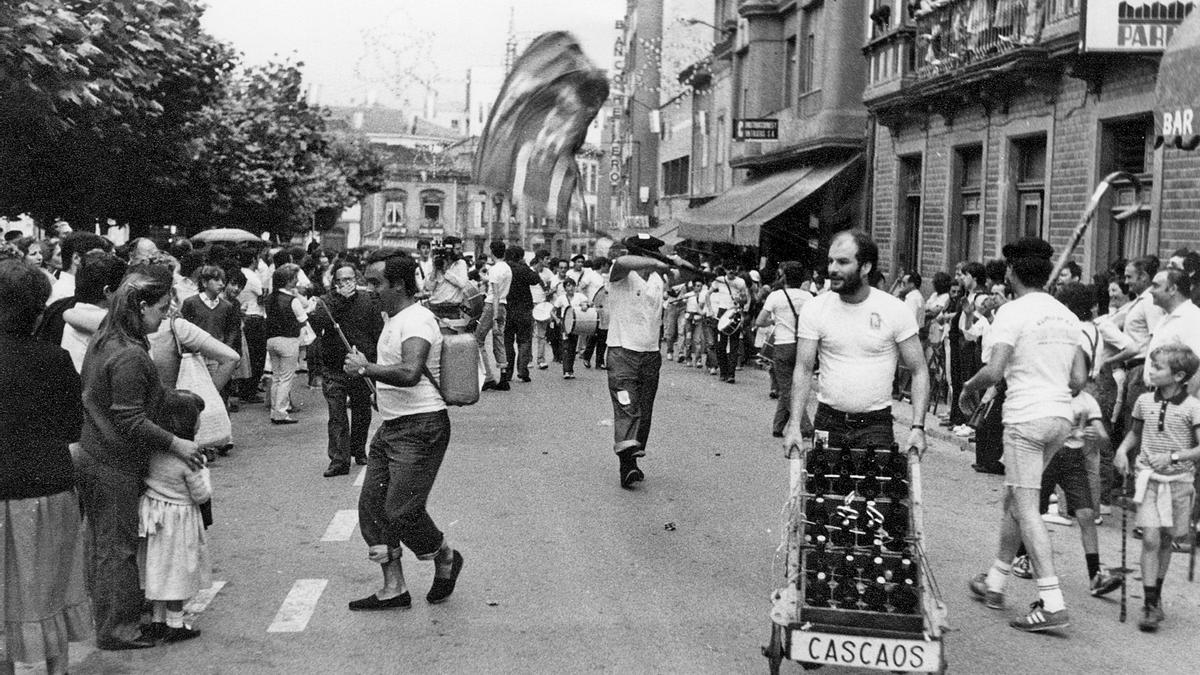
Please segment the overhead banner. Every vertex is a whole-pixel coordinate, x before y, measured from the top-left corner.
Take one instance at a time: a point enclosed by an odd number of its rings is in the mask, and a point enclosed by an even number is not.
[[[1195,2],[1161,2],[1150,0],[1091,0],[1084,5],[1084,28],[1083,51],[1092,52],[1162,53],[1177,28],[1195,7]]]

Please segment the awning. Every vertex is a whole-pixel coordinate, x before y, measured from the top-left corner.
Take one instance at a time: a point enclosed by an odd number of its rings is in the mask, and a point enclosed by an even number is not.
[[[684,212],[677,217],[680,222],[679,235],[684,239],[728,243],[746,246],[758,246],[762,226],[815,192],[852,165],[860,160],[861,155],[856,155],[840,163],[805,167],[776,173],[734,187],[704,205]]]
[[[1193,11],[1191,15],[1176,28],[1164,52],[1157,77],[1155,126],[1156,130],[1156,147],[1164,144],[1186,150],[1192,150],[1200,146],[1200,119],[1195,118],[1200,109],[1200,11]]]

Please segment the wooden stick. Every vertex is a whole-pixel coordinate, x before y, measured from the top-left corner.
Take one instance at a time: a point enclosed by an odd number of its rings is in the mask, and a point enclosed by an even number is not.
[[[1068,243],[1054,267],[1050,277],[1050,283],[1055,282],[1059,274],[1071,257],[1074,250],[1082,239],[1096,212],[1104,196],[1116,181],[1125,180],[1133,185],[1135,192],[1134,203],[1114,216],[1116,220],[1121,221],[1126,219],[1141,209],[1143,205],[1143,185],[1136,175],[1123,171],[1117,171],[1106,176],[1096,188],[1075,227]]]

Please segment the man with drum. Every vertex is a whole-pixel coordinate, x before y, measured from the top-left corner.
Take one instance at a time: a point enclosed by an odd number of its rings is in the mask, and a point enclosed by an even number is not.
[[[723,382],[734,384],[736,366],[741,356],[742,329],[749,300],[749,294],[745,281],[738,276],[736,263],[730,261],[726,267],[716,268],[717,279],[712,282],[709,297],[710,309],[717,322],[717,330],[714,349],[720,377]]]
[[[878,277],[879,248],[863,231],[849,230],[835,235],[828,254],[828,275],[833,293],[822,294],[804,304],[799,313],[797,357],[792,386],[792,403],[784,440],[785,453],[802,446],[802,420],[807,420],[807,408],[812,386],[812,376],[818,353],[820,362],[818,404],[813,424],[817,431],[828,433],[828,442],[835,447],[889,446],[894,440],[891,393],[898,360],[911,372],[912,420],[906,446],[923,453],[926,446],[924,422],[929,391],[929,378],[914,315],[902,300],[871,286]]]
[[[645,479],[636,459],[645,455],[662,360],[659,344],[663,300],[668,283],[667,277],[673,266],[695,273],[695,268],[678,256],[668,257],[658,252],[664,241],[644,233],[625,238],[623,245],[629,252],[614,259],[606,289],[609,313],[608,351],[607,356],[608,384],[614,411],[614,449],[619,461],[619,481],[622,488],[631,489],[634,483]]]
[[[561,343],[563,379],[574,379],[574,366],[579,335],[576,330],[574,318],[590,309],[590,304],[585,295],[577,290],[576,282],[568,276],[563,285],[563,293],[555,301],[554,307],[561,317],[570,318],[570,330],[564,330]],[[567,321],[561,321],[560,325],[567,326]]]

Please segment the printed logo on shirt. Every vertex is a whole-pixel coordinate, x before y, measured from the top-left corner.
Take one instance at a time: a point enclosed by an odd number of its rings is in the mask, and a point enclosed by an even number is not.
[[[881,315],[873,311],[870,316],[870,326],[872,330],[879,330],[882,326],[882,320]]]

